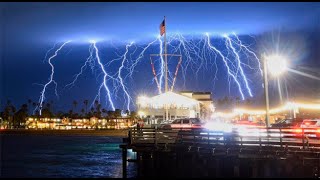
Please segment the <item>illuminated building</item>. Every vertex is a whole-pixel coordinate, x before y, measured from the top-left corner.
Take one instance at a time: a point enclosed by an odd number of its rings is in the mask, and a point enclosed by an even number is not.
[[[170,92],[163,93],[159,95],[151,97],[142,96],[138,97],[137,103],[138,107],[138,114],[141,118],[145,118],[153,120],[159,120],[151,122],[152,124],[160,122],[165,119],[166,113],[166,109],[167,107],[169,120],[180,118],[200,118],[204,119],[208,118],[209,114],[211,115],[211,111],[213,111],[213,107],[211,97],[211,93],[203,93],[187,91],[180,92],[180,94],[169,91]]]

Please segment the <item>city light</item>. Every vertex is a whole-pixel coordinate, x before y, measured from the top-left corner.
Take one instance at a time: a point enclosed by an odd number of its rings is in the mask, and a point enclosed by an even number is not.
[[[310,104],[298,102],[287,102],[286,104],[280,107],[274,108],[270,110],[271,115],[272,114],[275,114],[286,111],[290,110],[303,109],[316,110],[320,110],[320,104]],[[263,110],[257,110],[240,108],[236,108],[233,110],[234,111],[229,113],[217,112],[213,113],[212,116],[213,118],[218,117],[230,118],[234,117],[238,115],[246,114],[255,115],[265,115],[267,111]]]
[[[230,124],[222,122],[209,122],[205,124],[205,128],[209,130],[216,131],[231,132],[232,132],[232,130],[233,126]]]
[[[271,74],[276,77],[280,75],[286,71],[287,69],[287,61],[286,57],[279,55],[272,55],[267,57],[266,57],[268,69]]]
[[[154,108],[162,108],[167,105],[173,105],[177,107],[177,108],[182,107],[186,107],[190,108],[198,104],[199,102],[193,99],[171,92],[167,92],[150,98],[144,96],[138,97],[138,101],[137,103],[142,107],[146,107],[150,106]]]

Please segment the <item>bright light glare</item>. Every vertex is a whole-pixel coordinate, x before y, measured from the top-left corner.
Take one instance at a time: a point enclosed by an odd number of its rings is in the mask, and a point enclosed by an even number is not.
[[[278,55],[273,55],[268,57],[267,58],[267,64],[269,72],[274,76],[278,76],[286,71],[287,67],[287,59],[285,57]]]
[[[93,44],[96,43],[96,40],[89,40],[89,43]]]
[[[216,131],[231,132],[232,132],[232,130],[233,126],[231,124],[219,122],[209,122],[205,124],[205,128],[209,130]]]
[[[196,106],[199,102],[193,99],[177,94],[173,92],[167,92],[150,98],[145,96],[142,96],[138,97],[137,104],[141,106],[140,107],[144,108],[151,107],[156,108],[163,107],[166,105],[173,105],[177,107],[177,108],[182,107],[192,108]]]

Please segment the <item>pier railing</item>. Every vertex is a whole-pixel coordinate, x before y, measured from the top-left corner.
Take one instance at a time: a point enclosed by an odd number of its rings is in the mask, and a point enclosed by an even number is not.
[[[306,149],[313,148],[320,148],[320,129],[306,128],[252,128],[246,127],[248,128],[242,128],[234,129],[230,132],[220,131],[215,131],[204,129],[169,129],[144,128],[136,129],[138,128],[129,129],[129,145],[150,145],[154,146],[166,144],[181,144],[203,146],[209,145],[238,146],[261,146],[259,147],[268,146],[294,148]]]

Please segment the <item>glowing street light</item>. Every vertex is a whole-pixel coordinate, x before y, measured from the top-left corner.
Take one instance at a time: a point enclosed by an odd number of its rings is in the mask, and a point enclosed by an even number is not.
[[[267,57],[264,55],[263,54],[264,68],[263,70],[264,74],[264,86],[265,92],[266,110],[266,126],[269,127],[270,127],[270,123],[269,104],[268,85],[268,70],[274,77],[278,77],[282,74],[287,70],[287,60],[283,56],[275,54]]]
[[[274,55],[266,57],[267,65],[269,67],[267,67],[269,71],[274,77],[278,77],[282,74],[287,70],[287,59],[285,57],[278,55]]]

